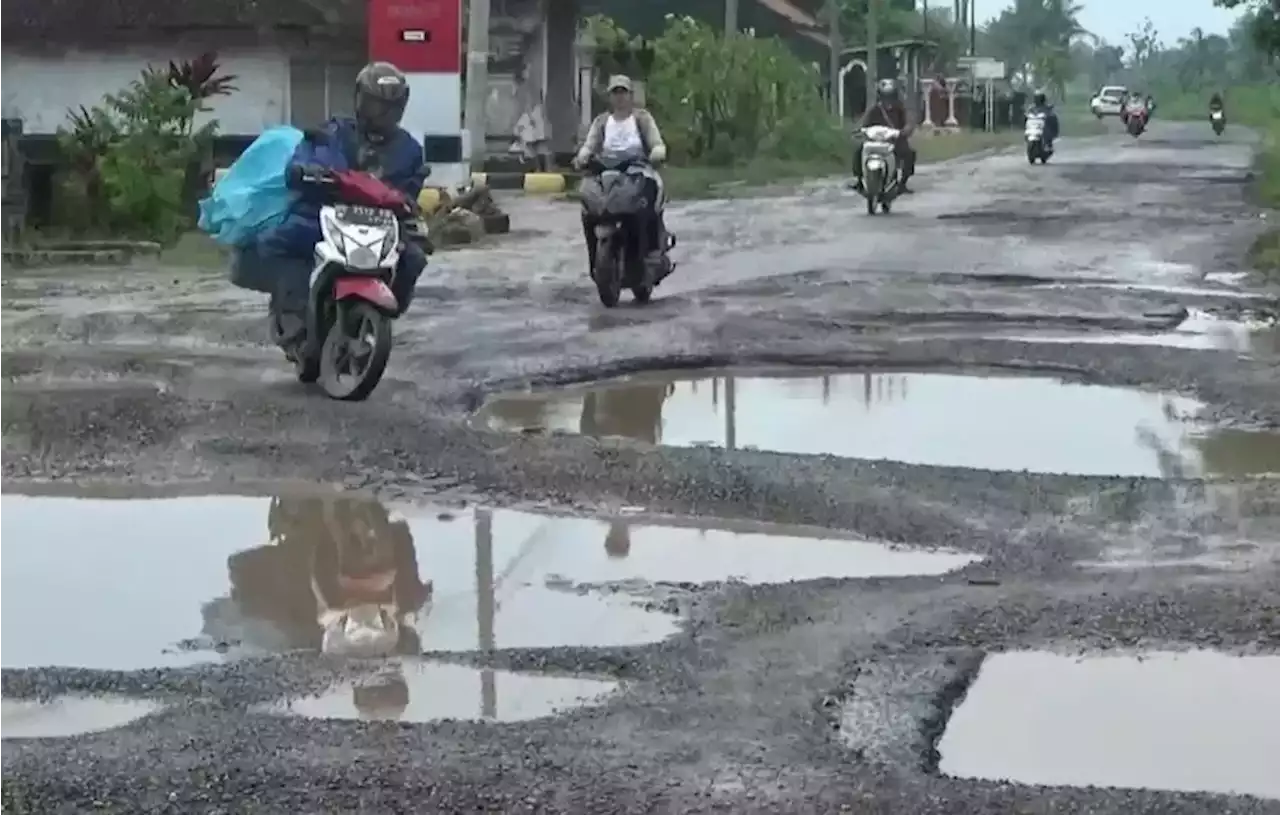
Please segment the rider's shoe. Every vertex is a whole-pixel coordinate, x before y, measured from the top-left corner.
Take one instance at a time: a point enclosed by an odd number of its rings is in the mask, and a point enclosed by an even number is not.
[[[845,183],[847,188],[856,192],[861,193],[864,191],[863,183],[861,178],[854,178]]]

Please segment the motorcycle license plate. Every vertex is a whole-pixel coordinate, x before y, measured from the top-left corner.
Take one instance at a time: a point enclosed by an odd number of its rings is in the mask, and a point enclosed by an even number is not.
[[[382,226],[394,221],[394,215],[387,210],[371,207],[345,205],[336,208],[336,214],[346,224],[358,226]]]

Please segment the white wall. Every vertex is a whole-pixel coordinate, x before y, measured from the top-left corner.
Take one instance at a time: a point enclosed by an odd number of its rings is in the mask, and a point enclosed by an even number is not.
[[[51,134],[66,122],[67,110],[100,103],[104,95],[126,87],[148,63],[166,67],[170,60],[194,59],[200,50],[158,46],[99,52],[77,51],[39,54],[21,53],[14,46],[0,54],[3,70],[0,92],[4,117],[22,117],[26,133]],[[266,127],[289,122],[289,61],[284,52],[263,48],[219,52],[220,73],[237,75],[233,83],[238,89],[229,96],[212,100],[210,116],[219,120],[222,135],[256,134]]]

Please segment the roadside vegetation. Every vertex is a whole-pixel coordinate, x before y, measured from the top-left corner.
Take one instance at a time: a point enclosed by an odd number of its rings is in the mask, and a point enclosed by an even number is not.
[[[822,90],[824,81],[818,64],[805,61],[781,39],[757,37],[750,30],[728,38],[722,31],[693,17],[668,15],[663,32],[652,41],[633,36],[609,18],[597,15],[587,22],[596,44],[601,77],[620,71],[644,80],[644,104],[657,116],[669,146],[671,163],[663,173],[670,196],[677,198],[730,195],[762,186],[847,173],[853,152],[849,126],[834,116]],[[1013,143],[1014,133],[954,133],[916,141],[922,162],[941,160]],[[919,35],[925,26],[919,13],[891,4],[886,8],[880,36],[886,40]],[[929,33],[950,54],[960,53],[965,35],[946,14],[930,13]],[[850,0],[842,8],[845,31],[864,31],[865,2]],[[604,109],[603,87],[595,107]]]

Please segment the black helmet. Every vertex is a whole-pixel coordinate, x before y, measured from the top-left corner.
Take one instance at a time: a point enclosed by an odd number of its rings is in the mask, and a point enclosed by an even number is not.
[[[355,91],[355,117],[362,133],[377,139],[385,139],[392,135],[398,126],[404,114],[409,96],[409,86],[405,74],[389,62],[373,62],[364,67],[357,76]]]
[[[1043,106],[1047,104],[1047,94],[1041,90],[1037,90],[1033,96],[1033,103],[1038,106]]]
[[[880,101],[896,101],[898,98],[898,89],[897,82],[891,78],[886,78],[880,80],[877,84],[877,96]]]

